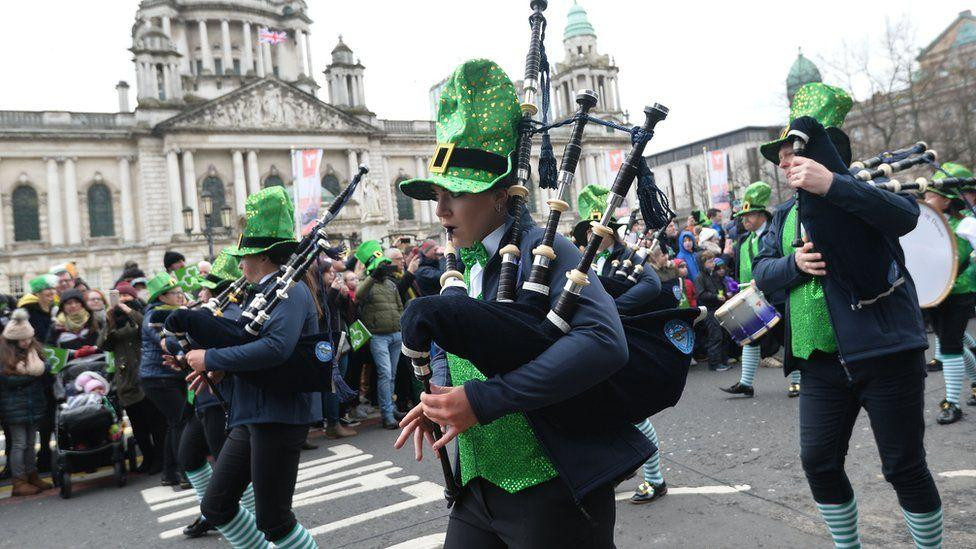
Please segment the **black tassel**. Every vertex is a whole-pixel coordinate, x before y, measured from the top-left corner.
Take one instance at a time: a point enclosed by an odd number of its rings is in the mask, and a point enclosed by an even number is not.
[[[558,167],[550,136],[548,131],[542,134],[540,155],[538,168],[539,178],[539,187],[545,189],[557,189],[557,175]]]
[[[671,209],[667,197],[656,185],[654,176],[647,165],[646,159],[642,158],[638,163],[637,187],[636,192],[642,217],[645,223],[645,229],[659,230],[668,224],[676,215]]]

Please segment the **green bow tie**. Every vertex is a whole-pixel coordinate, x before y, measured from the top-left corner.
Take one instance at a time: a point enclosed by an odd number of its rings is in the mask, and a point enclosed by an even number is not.
[[[609,248],[607,249],[598,253],[594,259],[594,261],[598,260],[601,258],[608,259],[611,253],[611,249]]]
[[[487,250],[481,241],[476,241],[471,247],[459,249],[461,259],[467,270],[474,266],[477,262],[483,269],[489,260],[489,255]]]

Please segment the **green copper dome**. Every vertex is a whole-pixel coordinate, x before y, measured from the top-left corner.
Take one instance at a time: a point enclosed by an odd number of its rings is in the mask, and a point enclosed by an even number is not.
[[[586,11],[574,1],[574,5],[570,8],[567,18],[567,24],[564,35],[564,40],[579,36],[589,35],[596,37],[595,29],[588,20]]]
[[[822,76],[815,64],[803,56],[801,51],[790,69],[787,78],[787,90],[788,96],[791,102],[797,90],[804,85],[813,82],[822,82]]]

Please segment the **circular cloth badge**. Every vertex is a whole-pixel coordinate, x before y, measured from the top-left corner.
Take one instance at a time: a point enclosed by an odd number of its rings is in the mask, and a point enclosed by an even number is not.
[[[333,357],[333,349],[331,343],[325,341],[321,341],[316,344],[315,349],[315,353],[316,357],[320,362],[327,363],[331,361]]]

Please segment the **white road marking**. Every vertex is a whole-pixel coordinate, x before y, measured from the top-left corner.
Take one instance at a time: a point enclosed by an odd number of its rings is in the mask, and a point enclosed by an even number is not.
[[[976,477],[976,469],[969,469],[965,470],[948,471],[939,473],[938,472],[938,476],[947,478],[964,477]]]
[[[388,549],[442,549],[446,537],[446,533],[438,533],[406,541],[387,548]]]
[[[314,536],[330,532],[414,507],[436,502],[443,499],[443,487],[433,482],[425,481],[405,487],[400,490],[413,498],[412,499],[371,511],[336,521],[310,529],[309,532]]]
[[[732,486],[722,485],[716,485],[714,486],[688,487],[668,487],[668,495],[708,494],[729,494],[743,492],[747,491],[751,489],[751,485],[736,485]],[[615,500],[620,501],[630,499],[632,492],[617,493]]]
[[[384,470],[322,487],[296,495],[293,504],[293,508],[310,505],[347,496],[375,490],[380,490],[387,487],[420,481],[420,477],[413,475],[395,478],[390,476],[395,473],[400,472],[403,468],[393,467]]]

